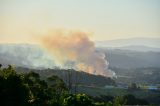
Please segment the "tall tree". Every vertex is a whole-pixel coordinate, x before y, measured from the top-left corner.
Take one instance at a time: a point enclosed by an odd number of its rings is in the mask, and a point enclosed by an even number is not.
[[[3,106],[20,106],[24,105],[22,106],[28,105],[29,95],[29,90],[25,85],[21,79],[20,75],[17,74],[14,69],[10,64],[8,67],[9,68],[0,69],[0,105]]]

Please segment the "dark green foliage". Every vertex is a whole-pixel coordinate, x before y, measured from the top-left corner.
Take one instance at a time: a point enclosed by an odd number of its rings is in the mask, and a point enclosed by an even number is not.
[[[2,102],[0,102],[2,106],[20,106],[24,105],[22,106],[28,105],[29,95],[29,91],[28,89],[22,81],[20,75],[17,75],[14,69],[9,65],[8,68],[0,69],[0,101]]]
[[[110,104],[112,103],[112,105],[110,106],[115,105],[116,106],[118,103],[120,106],[124,104],[127,105],[148,105],[149,104],[146,100],[137,98],[134,96],[130,94],[126,95],[122,96],[124,97],[117,96],[115,97],[111,96],[107,96],[103,95],[98,97],[91,98],[95,101],[93,102],[96,102],[96,105],[100,106],[104,106],[106,102],[107,103],[111,103]]]
[[[61,106],[63,101],[64,96],[67,94],[68,94],[68,90],[65,85],[65,84],[62,79],[61,80],[58,76],[52,75],[52,76],[47,78],[47,80],[50,86],[49,85],[48,91],[48,95],[51,100],[50,99],[49,104],[56,105],[57,106]]]
[[[90,97],[85,94],[69,94],[69,92],[65,84],[62,79],[55,75],[53,75],[45,80],[42,80],[39,74],[36,73],[31,71],[31,72],[23,74],[17,74],[13,67],[10,65],[6,68],[2,68],[2,65],[0,65],[0,106],[123,106],[124,104],[131,105],[148,105],[148,104],[145,100],[135,98],[133,95],[127,95],[123,97],[117,97],[119,96],[114,97],[110,96]],[[138,87],[134,84],[133,83],[131,88],[136,88]]]
[[[149,103],[147,101],[140,99],[135,98],[133,95],[129,94],[127,95],[125,95],[124,98],[126,100],[126,104],[129,105],[148,105]]]
[[[127,88],[130,90],[135,90],[139,89],[139,88],[136,83],[131,83],[129,87]]]
[[[97,96],[93,98],[95,100],[93,101],[100,102],[113,102],[114,97],[112,96],[100,95],[102,96]]]
[[[27,73],[29,71],[33,71],[40,74],[41,77],[45,79],[49,76],[53,75],[53,74],[57,76],[63,80],[67,85],[68,86],[72,83],[74,86],[74,84],[83,85],[89,85],[99,87],[104,87],[106,85],[115,85],[115,81],[113,79],[104,77],[105,76],[95,75],[91,74],[80,71],[78,71],[71,69],[47,69],[43,70],[31,69],[19,67],[15,70],[17,70],[17,72],[22,73]],[[69,87],[67,87],[69,88],[71,87]],[[99,83],[100,82],[102,83]]]
[[[74,95],[69,95],[68,97],[64,98],[63,105],[66,106],[93,106],[92,101],[86,94],[76,94]]]
[[[9,65],[8,68],[0,69],[0,105],[5,106],[29,106],[52,106],[58,106],[62,104],[64,94],[67,93],[67,89],[65,86],[64,82],[59,77],[55,76],[49,77],[50,81],[55,82],[57,82],[48,86],[48,84],[43,80],[41,80],[39,74],[35,73],[36,72],[31,72],[24,74],[17,74],[11,65]]]
[[[41,80],[39,74],[38,74],[34,72],[30,72],[28,73],[23,75],[23,82],[29,87],[30,91],[30,103],[35,106],[40,105],[46,105],[48,98],[47,92],[46,92],[48,88],[48,87],[47,83],[43,80]]]
[[[126,100],[122,97],[118,96],[114,98],[113,102],[113,106],[124,106],[126,102]]]

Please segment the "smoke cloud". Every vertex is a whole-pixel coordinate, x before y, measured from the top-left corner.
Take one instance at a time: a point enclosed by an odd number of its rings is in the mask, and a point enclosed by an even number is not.
[[[46,36],[42,37],[40,41],[41,41],[42,46],[52,55],[54,59],[56,64],[66,68],[71,68],[75,69],[79,71],[83,71],[89,73],[97,75],[100,75],[108,77],[113,77],[115,73],[109,70],[108,69],[108,63],[105,59],[105,55],[102,53],[95,51],[95,47],[94,42],[89,39],[88,33],[83,32],[79,31],[71,31],[67,32],[63,31],[55,31],[51,33],[50,33]]]

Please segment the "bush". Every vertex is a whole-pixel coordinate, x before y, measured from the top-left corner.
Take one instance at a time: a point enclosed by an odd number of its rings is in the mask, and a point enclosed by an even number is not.
[[[1,69],[0,67],[0,102],[1,100],[0,105],[5,106],[23,106],[28,105],[29,95],[29,90],[28,88],[23,82],[20,75],[17,74],[13,68],[9,64],[8,68]]]
[[[69,95],[68,97],[64,98],[63,105],[66,106],[93,106],[92,101],[86,94],[75,94],[73,95]]]

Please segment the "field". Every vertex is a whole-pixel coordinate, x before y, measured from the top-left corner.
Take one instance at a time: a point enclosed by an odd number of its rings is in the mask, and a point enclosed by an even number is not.
[[[160,91],[150,90],[140,90],[142,89],[136,90],[131,90],[120,88],[107,88],[99,87],[83,86],[79,86],[78,89],[78,93],[85,93],[92,96],[96,97],[97,96],[105,96],[105,95],[109,96],[113,96],[113,97],[117,96],[121,96],[121,97],[129,94],[133,95],[137,98],[143,99],[148,101],[152,104],[153,103],[158,103],[156,102],[160,101]]]

